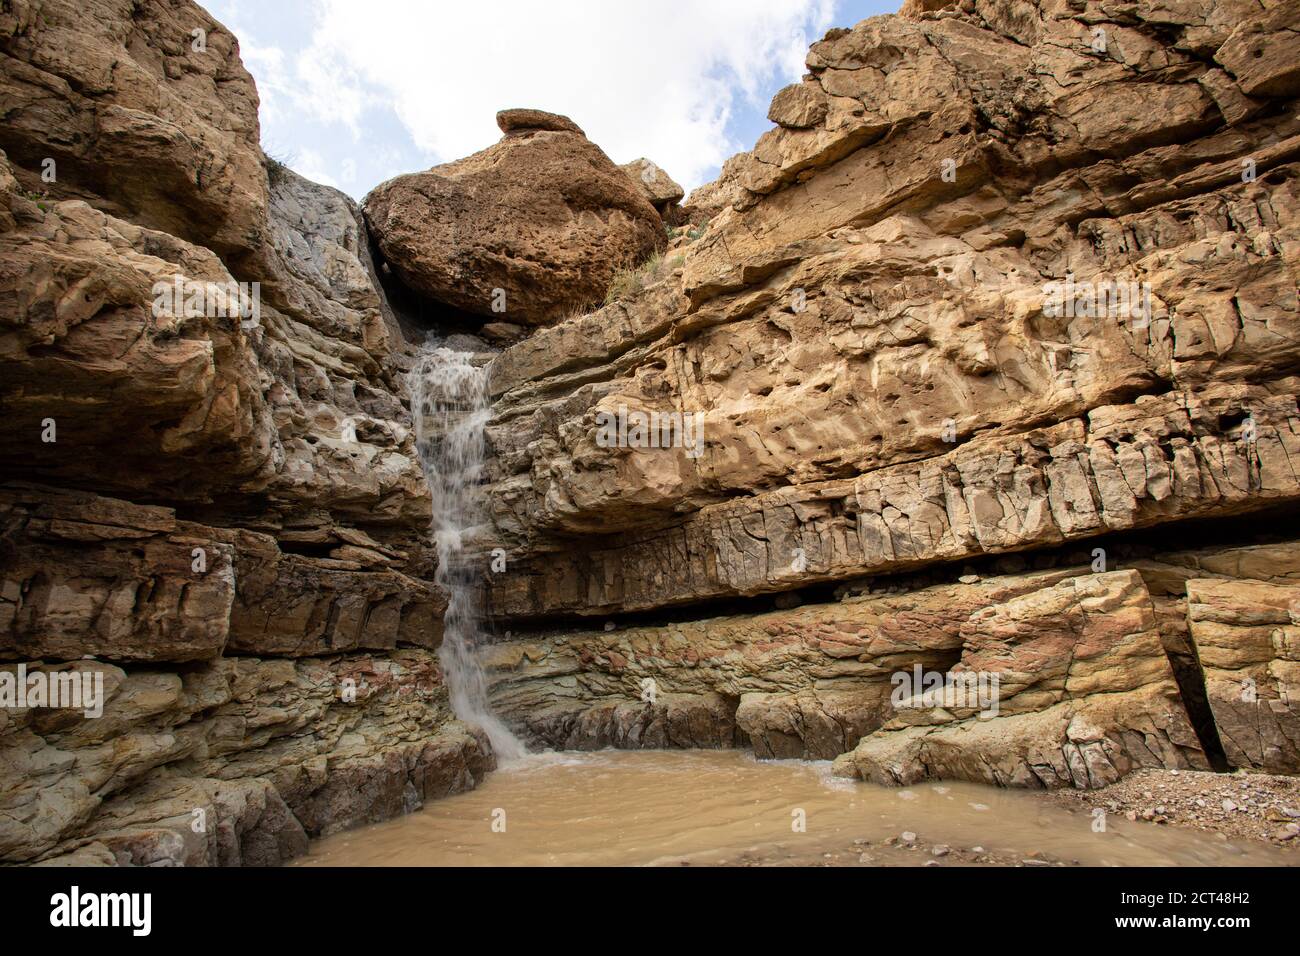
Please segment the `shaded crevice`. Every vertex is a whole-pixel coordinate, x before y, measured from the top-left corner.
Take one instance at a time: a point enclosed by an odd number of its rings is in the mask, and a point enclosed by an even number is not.
[[[404,341],[416,345],[423,345],[431,339],[443,339],[456,335],[476,337],[490,318],[463,310],[423,294],[409,287],[384,257],[367,222],[365,232],[375,279]],[[478,350],[488,351],[489,346],[481,344]]]
[[[1181,699],[1204,754],[1212,769],[1219,773],[1229,772],[1234,769],[1228,761],[1209,702],[1204,673],[1196,643],[1189,638],[1187,643],[1190,653],[1186,655],[1176,654],[1166,647],[1166,652],[1178,686]]]

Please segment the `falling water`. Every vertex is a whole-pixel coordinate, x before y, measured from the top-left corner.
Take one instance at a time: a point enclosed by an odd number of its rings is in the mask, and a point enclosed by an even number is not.
[[[480,490],[485,458],[485,428],[490,412],[485,368],[473,366],[470,354],[436,346],[425,351],[409,378],[417,447],[432,497],[432,529],[438,560],[435,580],[448,594],[443,641],[439,656],[448,683],[453,711],[460,719],[484,728],[499,760],[512,760],[526,753],[526,748],[489,709],[484,674],[476,653],[481,621],[480,563],[468,545],[481,521]]]

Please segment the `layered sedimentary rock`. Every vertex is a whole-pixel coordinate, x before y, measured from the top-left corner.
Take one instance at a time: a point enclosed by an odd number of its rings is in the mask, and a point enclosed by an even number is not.
[[[390,180],[366,196],[365,214],[386,262],[407,287],[431,299],[474,314],[533,325],[549,323],[602,301],[617,270],[636,267],[663,243],[664,225],[639,184],[622,171],[569,119],[535,110],[507,110],[497,115],[504,137],[499,143],[468,158]]]
[[[225,652],[300,656],[412,646],[437,647],[446,597],[429,583],[367,562],[284,553],[273,536],[176,520],[175,510],[34,485],[12,485],[0,490],[0,580],[0,658],[75,658],[89,654],[120,662],[211,660]],[[347,554],[352,544],[335,550]]]
[[[1230,581],[1196,578],[1187,583],[1187,624],[1205,672],[1207,696],[1227,759],[1234,765],[1274,773],[1300,773],[1300,583],[1281,584],[1255,580]]]
[[[801,506],[817,498],[848,502],[829,537],[849,537],[859,508],[897,537],[935,527],[881,562],[900,564],[952,526],[956,541],[980,536],[987,519],[1006,546],[1133,524],[1248,508],[1291,497],[1297,301],[1294,267],[1296,119],[1286,92],[1226,117],[1200,81],[1235,90],[1233,80],[1198,54],[1252,28],[1252,18],[1188,11],[1189,52],[1155,42],[1166,21],[1110,23],[1105,56],[1081,41],[1097,18],[1049,5],[1025,7],[1012,32],[996,3],[983,13],[929,13],[869,20],[813,46],[803,87],[830,104],[817,126],[775,128],[746,160],[745,195],[723,210],[685,254],[684,271],[633,299],[532,336],[493,365],[499,413],[493,428],[502,473],[493,491],[502,538],[524,553],[549,551],[568,534],[620,531],[622,577],[660,577],[670,599],[783,587],[784,556],[732,559],[721,542],[731,538],[742,553],[805,529]],[[985,489],[1001,470],[1026,484],[995,510],[981,503],[972,522],[950,512],[942,494],[895,502],[873,489],[857,508],[840,488],[899,476],[912,489],[927,471],[962,471],[964,455],[982,455]],[[619,409],[703,414],[704,453],[598,445],[597,415]],[[611,565],[548,573],[606,610],[622,606]],[[518,582],[504,580],[500,608],[511,614],[573,607],[564,587],[535,584],[540,600],[515,598]],[[848,552],[803,571],[804,579],[861,570],[848,547],[828,540],[820,551]],[[1065,283],[1095,283],[1064,307]],[[667,571],[667,552],[686,556]]]
[[[6,786],[0,797],[0,859],[20,862],[106,847],[113,863],[138,865],[277,864],[305,851],[307,838],[417,809],[424,801],[472,787],[493,764],[485,738],[452,721],[436,661],[429,652],[412,650],[381,657],[358,655],[289,659],[226,658],[196,669],[121,668],[98,662],[77,662],[71,667],[101,674],[106,696],[101,717],[86,720],[80,712],[32,707],[0,711],[0,762]]]
[[[257,246],[266,226],[268,194],[259,143],[258,96],[253,80],[241,64],[237,39],[195,3],[158,0],[14,0],[0,14],[0,109],[5,115],[0,144],[20,170],[23,187],[59,198],[83,198],[114,216],[239,258]]]
[[[808,75],[773,98],[770,131],[685,202],[684,213],[707,224],[664,279],[592,313],[540,330],[493,361],[495,476],[489,492],[498,545],[511,553],[506,571],[489,577],[491,606],[517,636],[489,653],[501,709],[539,739],[579,744],[592,709],[603,740],[638,747],[635,733],[608,731],[669,717],[640,695],[640,682],[732,708],[736,737],[766,756],[841,756],[841,769],[881,782],[948,776],[1013,785],[1097,786],[1144,766],[1283,766],[1294,752],[1294,718],[1285,703],[1286,628],[1273,591],[1269,621],[1199,603],[1193,583],[1203,562],[1221,589],[1263,574],[1227,568],[1232,559],[1263,564],[1246,523],[1235,547],[1188,547],[1187,522],[1295,513],[1300,416],[1296,403],[1300,342],[1297,74],[1289,56],[1300,11],[1294,3],[1110,9],[1089,4],[928,2],[829,33],[808,52]],[[991,598],[950,626],[941,672],[999,674],[1005,694],[1000,715],[986,721],[959,710],[892,707],[886,675],[845,677],[832,662],[748,664],[750,617],[710,617],[717,602],[800,590],[817,594],[866,574],[959,577],[968,561],[1073,547],[1100,549],[1100,565],[1014,597]],[[1255,680],[1270,720],[1236,746],[1218,740],[1230,710],[1219,672]],[[1177,555],[1155,548],[1124,567],[1105,563],[1119,538],[1149,529],[1178,529]],[[549,618],[672,612],[685,621],[699,607],[696,623],[552,629]],[[801,616],[801,629],[840,628],[846,607],[820,603],[771,617]],[[1287,539],[1266,547],[1285,564],[1297,547]]]
[[[941,585],[904,594],[851,597],[844,602],[662,625],[560,633],[494,644],[484,655],[493,687],[492,702],[506,718],[524,727],[536,740],[551,745],[584,746],[582,732],[590,708],[614,709],[630,723],[651,714],[669,724],[669,733],[681,737],[663,700],[693,697],[713,707],[729,705],[725,717],[736,726],[735,740],[748,741],[760,756],[832,758],[852,748],[860,737],[881,725],[891,711],[892,674],[916,666],[946,672],[960,658],[963,623],[987,603],[1029,592],[1080,571],[1067,569],[966,584]],[[656,746],[629,740],[628,746]]]
[[[447,598],[434,583],[430,498],[416,454],[405,377],[417,355],[400,334],[409,304],[484,326],[470,345],[512,343],[491,361],[487,527],[466,537],[496,552],[485,585],[501,639],[482,649],[494,706],[533,743],[562,747],[751,747],[760,756],[836,758],[839,772],[887,784],[937,777],[1042,787],[1103,785],[1140,766],[1297,770],[1296,533],[1300,363],[1300,137],[1295,2],[1106,7],[1086,3],[929,0],[827,35],[808,52],[808,75],[773,98],[770,130],[675,212],[676,189],[617,168],[568,118],[529,109],[501,113],[502,142],[472,157],[379,186],[365,208],[261,156],[254,89],[232,36],[189,2],[44,2],[0,11],[0,487],[0,692],[22,668],[52,685],[103,679],[103,715],[29,702],[0,709],[0,861],[47,863],[278,863],[302,851],[308,837],[397,814],[474,784],[494,761],[485,738],[454,720],[435,655]],[[663,263],[611,283],[665,245],[665,216],[692,222]]]
[[[953,674],[998,674],[999,686],[993,707],[971,695],[958,682],[933,695],[920,693],[900,703],[893,718],[837,763],[837,769],[881,783],[911,783],[928,778],[973,780],[1003,785],[1101,787],[1140,767],[1209,768],[1186,713],[1156,625],[1153,608],[1139,573],[1129,570],[1077,577],[1014,599],[984,607],[964,622],[962,658]]]
[[[1287,707],[1285,613],[1277,607],[1289,588],[1247,578],[1265,571],[1284,581],[1300,554],[1295,541],[1274,544],[1160,553],[1152,544],[1101,556],[1123,567],[1101,572],[1069,561],[1047,571],[962,576],[962,581],[927,585],[923,580],[850,586],[839,602],[657,625],[544,631],[495,644],[484,653],[496,709],[536,743],[559,747],[749,746],[761,757],[841,758],[837,771],[879,783],[911,783],[928,777],[1035,787],[1102,786],[1139,767],[1206,768],[1219,755],[1219,735],[1249,730],[1254,758],[1224,737],[1229,765],[1283,771],[1295,725]],[[1220,648],[1198,636],[1193,646],[1168,631],[1159,610],[1177,588],[1194,634],[1205,626],[1202,593],[1237,594],[1238,607],[1222,606],[1219,619],[1264,621],[1262,641],[1224,641],[1243,672],[1226,677]],[[1273,606],[1247,611],[1240,606],[1257,587],[1269,587]],[[944,679],[938,691],[915,683],[914,675]],[[1260,688],[1248,707],[1238,703],[1246,686]],[[1225,703],[1243,708],[1235,719],[1220,712]],[[699,733],[699,714],[708,714],[707,733]]]
[[[404,378],[413,360],[376,277],[361,211],[350,199],[267,160],[258,148],[257,95],[232,36],[193,3],[17,3],[0,17],[0,290],[0,668],[93,668],[107,675],[103,716],[10,703],[0,714],[0,861],[275,864],[305,850],[306,837],[408,811],[425,800],[474,785],[493,761],[486,740],[453,721],[435,655],[447,596],[433,583],[429,493],[415,452]]]

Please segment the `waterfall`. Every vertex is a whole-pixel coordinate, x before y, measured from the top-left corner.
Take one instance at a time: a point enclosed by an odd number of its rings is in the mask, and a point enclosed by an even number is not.
[[[476,652],[481,629],[483,550],[471,548],[474,532],[482,526],[481,489],[486,449],[485,428],[490,414],[486,369],[472,364],[471,354],[434,346],[426,350],[408,378],[418,453],[432,497],[432,530],[438,561],[435,580],[448,594],[444,634],[439,657],[448,684],[452,709],[458,718],[484,728],[500,761],[525,755],[527,749],[491,711],[487,699],[485,676]]]

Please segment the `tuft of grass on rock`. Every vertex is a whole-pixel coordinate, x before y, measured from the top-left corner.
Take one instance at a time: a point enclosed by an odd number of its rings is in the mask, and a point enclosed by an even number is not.
[[[290,167],[287,160],[283,160],[264,151],[265,161],[269,181],[272,186],[277,185],[284,180]]]
[[[638,267],[618,270],[613,276],[604,300],[604,305],[608,305],[632,295],[657,281],[683,264],[684,256],[678,254],[666,259],[661,251],[656,251]]]

